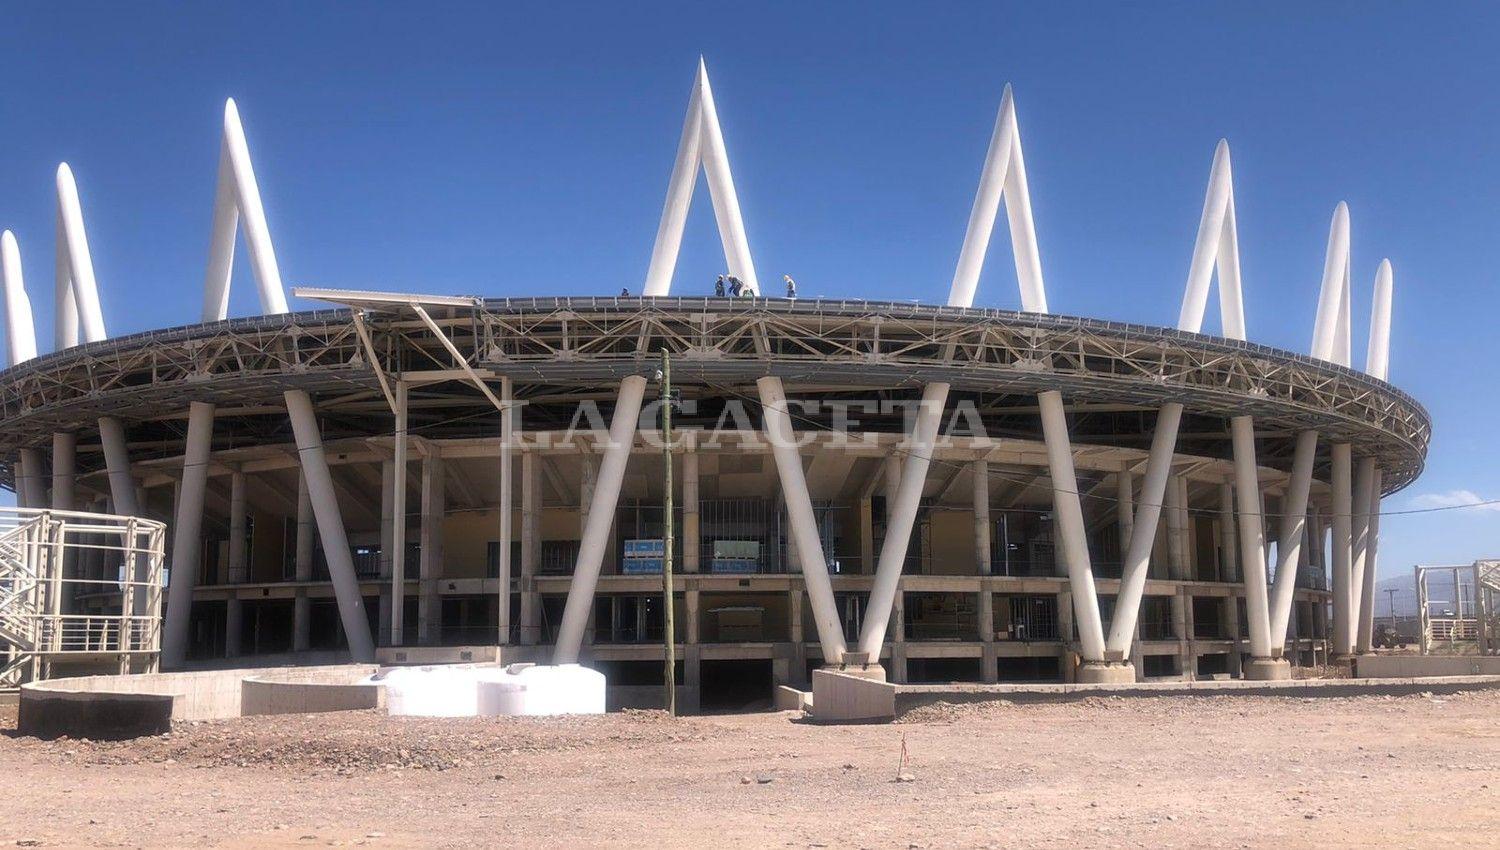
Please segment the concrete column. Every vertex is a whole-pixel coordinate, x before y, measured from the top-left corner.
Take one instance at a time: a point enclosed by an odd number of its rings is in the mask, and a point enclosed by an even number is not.
[[[1349,591],[1350,597],[1349,608],[1351,615],[1348,624],[1350,646],[1357,646],[1358,624],[1366,561],[1371,492],[1375,470],[1374,457],[1361,457],[1354,466],[1351,497],[1351,563]]]
[[[1377,560],[1382,480],[1383,474],[1377,469],[1371,474],[1365,549],[1365,566],[1362,576],[1356,638],[1356,652],[1367,653],[1372,651],[1377,569]],[[1485,620],[1483,606],[1484,586],[1480,583],[1476,572],[1476,600],[1479,634],[1479,648],[1482,655],[1486,652]]]
[[[1105,662],[1105,643],[1087,544],[1086,533],[1061,392],[1047,391],[1038,394],[1038,398],[1053,490],[1054,521],[1067,567],[1069,582],[1079,626],[1080,643],[1084,659],[1095,664]]]
[[[53,434],[52,469],[52,510],[75,510],[75,488],[76,434],[62,432]]]
[[[1181,525],[1182,514],[1180,476],[1171,476],[1168,481],[1164,493],[1164,508],[1166,517],[1167,551],[1170,577],[1175,580],[1184,580],[1188,577],[1183,545],[1185,532]]]
[[[1316,450],[1317,432],[1305,431],[1299,434],[1294,456],[1292,474],[1282,503],[1277,557],[1278,564],[1272,589],[1271,608],[1271,634],[1273,647],[1284,646],[1287,638],[1287,629],[1297,576],[1310,548],[1305,542],[1308,501]]]
[[[233,584],[245,583],[248,579],[248,553],[247,549],[248,525],[245,474],[236,467],[231,474],[230,517],[230,528],[228,546],[228,583]]]
[[[693,589],[684,591],[684,614],[686,618],[685,629],[685,643],[690,646],[700,643],[700,624],[699,620],[700,598],[700,591]]]
[[[403,646],[405,630],[405,596],[408,512],[407,486],[408,478],[408,415],[409,387],[405,380],[396,382],[393,443],[393,476],[391,481],[393,518],[392,535],[393,565],[390,587],[390,621],[389,642],[391,646]]]
[[[892,607],[891,626],[891,650],[890,657],[892,680],[898,684],[907,683],[906,655],[906,641],[904,623],[904,593],[899,588]],[[872,657],[872,663],[879,659]]]
[[[239,657],[242,653],[243,609],[243,604],[237,595],[231,595],[227,602],[226,609],[225,642],[225,657],[230,658]]]
[[[438,580],[443,576],[443,526],[445,511],[445,464],[433,445],[422,462],[420,549],[420,573],[418,615],[418,642],[423,645],[436,645],[441,639],[441,604],[438,592]]]
[[[511,622],[511,590],[513,567],[511,561],[513,510],[513,468],[518,412],[513,407],[513,382],[510,377],[502,378],[501,397],[503,407],[501,418],[499,531],[498,576],[498,645],[510,644]]]
[[[590,507],[597,484],[597,464],[592,456],[585,454],[580,457],[580,500],[579,511],[581,536],[587,527]]]
[[[163,670],[181,669],[186,656],[192,599],[200,568],[203,545],[201,535],[203,508],[209,469],[215,406],[210,403],[191,402],[181,481],[173,530],[172,555],[161,656]]]
[[[1117,495],[1116,500],[1116,512],[1120,551],[1123,556],[1129,552],[1134,522],[1134,476],[1127,467],[1116,474]]]
[[[803,590],[794,588],[788,592],[789,614],[789,630],[788,639],[795,643],[802,643],[804,633],[803,612],[804,608],[803,604],[804,596]]]
[[[1252,660],[1246,675],[1256,679],[1281,679],[1290,677],[1290,669],[1284,662],[1271,656],[1271,647],[1268,590],[1265,562],[1264,531],[1260,488],[1255,450],[1253,420],[1247,416],[1236,416],[1231,421],[1235,474],[1236,499],[1240,523],[1239,532]]]
[[[394,488],[395,466],[391,460],[382,460],[380,464],[381,473],[380,504],[381,519],[379,545],[379,554],[377,562],[379,577],[388,585],[379,597],[377,623],[377,644],[381,643],[380,635],[384,635],[384,643],[388,644],[392,626],[393,594],[389,592],[389,583],[393,580],[395,561],[393,545],[395,519]]]
[[[536,645],[541,639],[539,617],[540,601],[535,582],[540,562],[540,535],[537,456],[534,452],[528,451],[521,454],[521,530],[520,637],[523,645]]]
[[[357,663],[373,663],[375,659],[374,643],[370,633],[347,536],[322,441],[321,434],[309,395],[302,390],[289,390],[284,393],[312,503],[337,600],[342,622],[353,660]]]
[[[46,493],[47,485],[44,478],[42,452],[37,448],[24,448],[19,451],[19,459],[20,479],[18,483],[17,496],[23,506],[33,508],[44,508],[47,503]]]
[[[892,513],[897,500],[897,495],[902,473],[900,456],[895,453],[886,454],[883,464],[883,476],[882,485],[885,504],[885,522],[888,528],[891,521]]]
[[[1201,578],[1196,561],[1191,512],[1189,483],[1185,476],[1178,476],[1176,480],[1178,491],[1177,501],[1180,557],[1183,565],[1183,577],[1188,580],[1196,580]]]
[[[972,499],[973,513],[975,567],[977,575],[989,575],[992,570],[992,537],[989,498],[989,463],[983,459],[972,461],[973,495]]]
[[[695,440],[688,439],[682,458],[682,531],[683,537],[682,554],[683,570],[688,573],[700,572],[701,546],[701,532],[699,506],[699,458]]]
[[[1221,537],[1223,542],[1222,555],[1224,559],[1223,568],[1223,581],[1236,583],[1239,579],[1238,550],[1238,531],[1235,516],[1233,487],[1228,481],[1220,485],[1219,503],[1220,513],[1219,521]]]
[[[1242,675],[1242,667],[1238,597],[1233,596],[1223,599],[1225,618],[1226,637],[1231,641],[1231,650],[1229,654],[1229,675],[1237,678]]]
[[[313,564],[314,522],[311,499],[308,490],[306,477],[299,470],[294,551],[294,579],[301,584],[312,581]],[[299,587],[294,602],[293,649],[299,652],[310,649],[310,602],[306,587]]]
[[[1179,663],[1185,680],[1193,680],[1195,673],[1194,623],[1192,613],[1192,599],[1185,588],[1179,587],[1174,595],[1170,598],[1174,629],[1178,639]]]
[[[1075,629],[1072,591],[1062,590],[1057,593],[1057,605],[1059,637],[1064,648],[1061,664],[1065,683],[1076,681],[1076,673],[1071,656],[1077,645],[1074,635]]]
[[[1334,618],[1332,639],[1335,655],[1346,658],[1352,654],[1354,631],[1351,627],[1354,613],[1350,608],[1352,577],[1352,539],[1352,466],[1351,445],[1337,442],[1332,448],[1331,486],[1333,493],[1332,532],[1332,590]]]
[[[979,641],[988,643],[993,641],[995,634],[994,626],[993,593],[987,588],[982,588],[978,594],[977,617],[977,636]]]

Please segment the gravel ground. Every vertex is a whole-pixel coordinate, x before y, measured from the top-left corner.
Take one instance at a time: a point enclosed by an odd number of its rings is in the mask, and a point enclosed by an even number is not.
[[[130,742],[42,741],[14,736],[14,708],[0,708],[1,846],[102,846],[641,847],[1162,847],[1437,846],[1500,847],[1500,692],[1445,697],[1310,699],[1227,696],[1180,698],[1092,699],[1061,705],[937,704],[918,709],[890,726],[822,727],[789,713],[671,719],[653,711],[583,718],[438,720],[353,713],[253,718],[181,725],[166,735]]]

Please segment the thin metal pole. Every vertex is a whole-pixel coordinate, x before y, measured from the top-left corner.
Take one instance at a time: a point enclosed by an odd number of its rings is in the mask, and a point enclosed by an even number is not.
[[[672,404],[671,393],[670,357],[667,349],[662,349],[662,433],[664,465],[665,509],[663,551],[663,573],[665,608],[665,626],[664,630],[666,707],[672,716],[676,717],[675,698],[675,637],[673,585],[673,541],[674,531],[673,514],[674,506],[671,408]]]

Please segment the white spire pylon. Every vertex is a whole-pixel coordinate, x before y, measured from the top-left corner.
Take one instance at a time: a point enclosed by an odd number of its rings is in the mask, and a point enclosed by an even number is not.
[[[1201,332],[1211,280],[1216,267],[1218,272],[1222,332],[1225,337],[1240,340],[1247,339],[1242,297],[1231,160],[1227,140],[1220,139],[1216,149],[1178,326],[1181,331]]]
[[[107,337],[75,179],[67,163],[61,163],[56,172],[57,212],[57,272],[56,287],[58,307],[56,321],[56,348],[60,350],[78,344],[80,328],[84,342],[102,341]]]
[[[949,306],[972,307],[1001,199],[1005,200],[1023,311],[1045,313],[1048,309],[1018,125],[1011,86],[1007,84],[1004,90],[962,248],[950,289]]]
[[[1350,222],[1347,204],[1341,201],[1335,209],[1331,223],[1310,354],[1315,358],[1348,366],[1350,349]]]
[[[1380,380],[1388,380],[1392,296],[1393,284],[1393,269],[1389,259],[1383,259],[1377,271],[1373,292],[1371,320],[1365,372]]]
[[[35,329],[30,299],[25,289],[18,246],[12,231],[6,230],[0,236],[0,273],[3,277],[4,298],[7,328],[7,347],[10,367],[37,357],[37,347]]]
[[[225,106],[223,132],[202,316],[203,322],[227,319],[235,240],[237,227],[242,221],[262,308],[266,314],[285,313],[289,310],[246,140],[234,99],[227,99]]]
[[[704,62],[701,56],[658,230],[642,294],[648,297],[664,296],[668,293],[675,268],[699,167],[704,168],[729,273],[739,278],[752,294],[759,294],[759,288],[713,96]]]

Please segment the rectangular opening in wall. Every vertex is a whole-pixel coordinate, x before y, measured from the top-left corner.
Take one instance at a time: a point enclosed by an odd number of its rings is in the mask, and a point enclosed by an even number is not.
[[[1047,682],[1058,682],[1062,680],[1059,658],[1055,656],[1045,657],[1001,657],[997,659],[997,680],[1002,683]]]
[[[1225,599],[1217,597],[1194,597],[1192,601],[1193,623],[1193,634],[1196,639],[1216,640],[1228,638],[1223,616]]]
[[[978,626],[977,595],[970,593],[905,593],[904,598],[904,622],[906,639],[913,641],[974,641],[979,639]]]
[[[995,619],[993,629],[995,639],[1003,641],[1054,641],[1059,640],[1057,596],[1053,594],[1001,594],[996,597],[996,603],[993,607]]]
[[[700,663],[700,707],[703,712],[735,712],[765,710],[771,705],[773,681],[772,661],[768,659],[749,660],[705,660]]]
[[[982,680],[982,661],[978,658],[944,658],[934,659],[916,658],[907,660],[907,680],[911,683],[977,682]]]
[[[1196,664],[1196,675],[1201,678],[1208,678],[1216,676],[1228,676],[1230,672],[1230,655],[1226,653],[1212,653],[1198,656]]]
[[[1164,596],[1147,596],[1142,598],[1142,606],[1138,621],[1140,640],[1147,641],[1173,640],[1177,638],[1172,611],[1172,597]]]
[[[1142,659],[1143,664],[1142,675],[1146,678],[1157,678],[1176,677],[1181,675],[1180,660],[1177,655],[1145,655]]]

